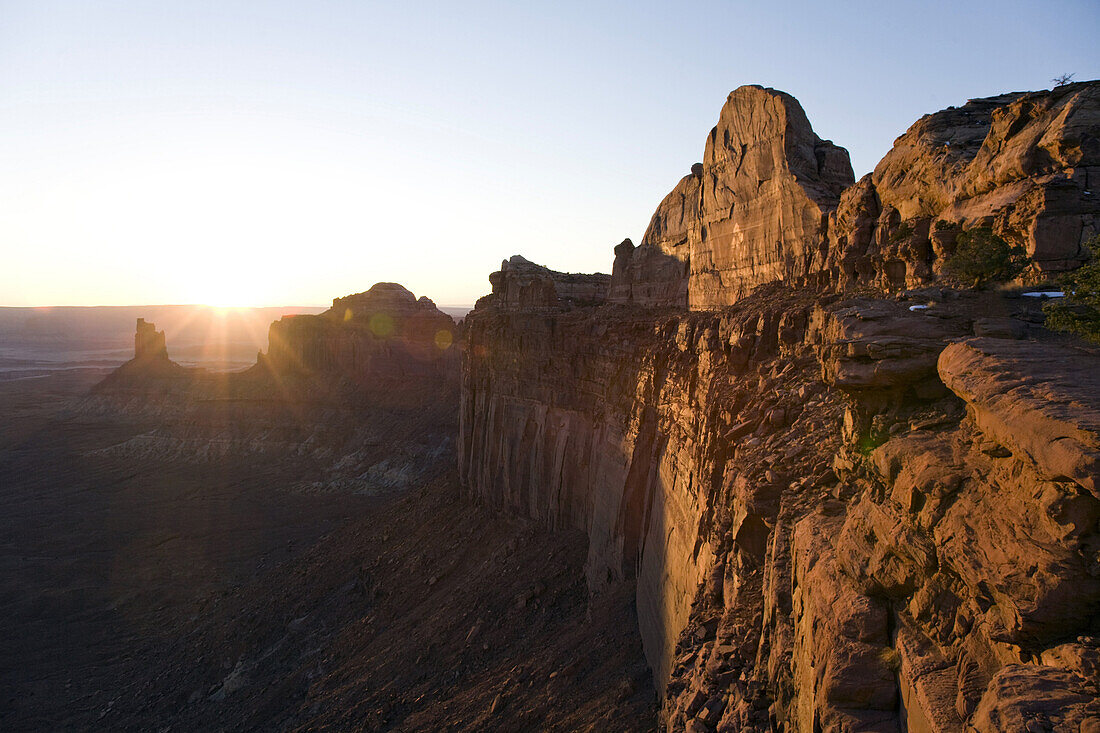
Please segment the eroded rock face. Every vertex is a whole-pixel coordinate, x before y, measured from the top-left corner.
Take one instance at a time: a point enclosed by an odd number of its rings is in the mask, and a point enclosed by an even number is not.
[[[823,268],[826,218],[853,177],[847,151],[817,137],[797,100],[781,91],[746,85],[732,92],[707,140],[703,162],[677,184],[656,210],[640,245],[619,268],[613,300],[648,305],[687,305],[696,310],[732,304],[762,283],[781,281],[799,283]]]
[[[1063,86],[1050,91],[1002,95],[998,97],[971,100],[966,105],[925,116],[900,137],[876,168],[872,178],[884,212],[895,211],[902,222],[912,222],[915,231],[928,219],[968,228],[988,224],[1007,239],[1024,245],[1041,271],[1064,270],[1080,262],[1079,244],[1099,229],[1100,199],[1091,189],[1100,179],[1100,84],[1090,82]],[[928,235],[913,231],[917,239],[929,240]]]
[[[866,285],[892,290],[925,286],[941,277],[943,261],[953,253],[959,232],[986,226],[1010,243],[1024,246],[1034,265],[1027,277],[1041,278],[1081,263],[1081,244],[1100,229],[1100,82],[1084,82],[1042,92],[1016,93],[979,99],[923,117],[898,139],[873,172],[854,183],[846,151],[816,136],[797,100],[782,92],[750,85],[731,92],[707,141],[704,156],[661,202],[640,245],[616,247],[611,302],[710,309],[730,305],[763,283],[814,284],[840,289]]]
[[[579,527],[589,535],[588,585],[594,595],[623,580],[635,581],[640,634],[662,699],[662,724],[670,730],[916,731],[1099,730],[1100,598],[1100,353],[1052,340],[1029,305],[993,294],[952,290],[936,282],[960,232],[982,225],[1029,250],[1033,277],[1073,265],[1082,240],[1100,227],[1091,187],[1097,179],[1100,82],[1087,82],[1042,92],[983,99],[921,118],[872,173],[853,183],[846,152],[815,136],[796,101],[781,92],[748,86],[730,94],[703,158],[660,205],[641,244],[618,244],[606,299],[564,295],[596,283],[511,259],[469,320],[460,417],[460,468],[467,491],[486,502],[554,525]]]
[[[500,270],[488,276],[492,287],[492,294],[477,305],[482,306],[491,303],[499,307],[514,309],[529,309],[556,308],[562,306],[583,306],[596,305],[605,301],[610,281],[609,276],[602,274],[575,274],[558,272],[531,262],[520,255],[516,255],[502,262]]]
[[[557,526],[580,527],[589,536],[588,584],[595,595],[624,579],[635,581],[640,635],[663,702],[662,721],[669,730],[925,730],[998,730],[1022,720],[1045,719],[1057,730],[1098,722],[1096,681],[1100,499],[1094,494],[1100,356],[1093,351],[1011,338],[971,338],[1000,296],[959,294],[922,311],[892,300],[822,298],[811,292],[769,286],[721,312],[652,311],[612,305],[590,308],[505,308],[487,303],[470,316],[460,419],[460,470],[467,490],[482,501]]]
[[[1038,278],[1079,265],[1082,257],[1081,243],[1100,230],[1100,198],[1092,191],[1100,169],[1100,83],[1087,81],[1041,92],[1015,93],[979,99],[923,117],[898,139],[873,172],[844,193],[829,221],[828,267],[831,281],[839,287],[868,284],[888,289],[920,287],[938,278],[944,260],[953,253],[959,231],[986,226],[1010,243],[1024,246],[1035,265],[1029,277]]]

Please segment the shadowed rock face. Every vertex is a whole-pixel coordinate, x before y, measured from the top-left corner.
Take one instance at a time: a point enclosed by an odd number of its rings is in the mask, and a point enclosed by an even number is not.
[[[156,331],[155,324],[146,322],[143,318],[137,318],[135,337],[135,354],[134,359],[139,362],[159,360],[168,358],[164,331]]]
[[[483,307],[491,303],[500,307],[522,309],[531,308],[535,309],[595,305],[605,302],[610,281],[609,276],[602,274],[577,274],[557,272],[531,262],[520,255],[515,255],[502,262],[500,271],[491,274],[492,294],[480,300],[478,306]]]
[[[845,287],[868,285],[889,289],[916,288],[936,280],[960,230],[987,225],[1010,243],[1024,245],[1034,264],[1032,278],[1074,267],[1081,262],[1081,243],[1100,230],[1100,174],[1100,82],[1082,82],[1043,92],[1015,93],[979,99],[923,117],[901,136],[872,173],[855,183],[846,151],[816,136],[796,99],[782,92],[750,85],[731,92],[707,141],[703,158],[660,204],[640,245],[617,246],[610,295],[611,302],[712,309],[735,303],[761,284],[774,282]]]
[[[424,296],[418,299],[409,291],[396,283],[378,283],[365,292],[334,299],[332,308],[320,315],[287,316],[271,324],[269,331],[269,352],[260,358],[260,366],[278,374],[311,376],[322,379],[345,380],[369,389],[400,387],[421,390],[451,382],[457,370],[457,328],[452,318],[438,310],[433,302]]]

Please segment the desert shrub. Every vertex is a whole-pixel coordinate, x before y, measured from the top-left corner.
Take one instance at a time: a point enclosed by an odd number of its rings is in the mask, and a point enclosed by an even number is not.
[[[889,240],[892,243],[897,243],[911,236],[913,232],[913,226],[907,221],[903,221],[894,232],[890,235]]]
[[[1088,258],[1080,268],[1062,275],[1058,281],[1066,296],[1060,302],[1048,303],[1043,308],[1046,318],[1046,326],[1054,330],[1073,333],[1093,342],[1100,343],[1100,234],[1083,244]]]
[[[959,232],[954,253],[944,263],[944,271],[951,277],[964,284],[979,288],[991,282],[1010,280],[1020,274],[1027,265],[1026,251],[1022,246],[1010,244],[994,233],[990,227],[982,227]]]

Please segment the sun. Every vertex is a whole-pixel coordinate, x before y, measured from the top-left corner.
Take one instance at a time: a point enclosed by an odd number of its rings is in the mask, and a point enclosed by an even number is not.
[[[188,302],[197,305],[203,305],[220,309],[241,308],[260,305],[256,297],[257,293],[244,282],[232,282],[227,279],[218,279],[206,278],[203,282],[194,284],[188,288]]]

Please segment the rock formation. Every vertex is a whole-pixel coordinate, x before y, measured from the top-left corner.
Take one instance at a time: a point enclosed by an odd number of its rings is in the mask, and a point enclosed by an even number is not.
[[[148,422],[150,430],[96,451],[96,455],[142,461],[170,460],[200,464],[261,457],[270,465],[297,460],[313,460],[315,468],[305,491],[344,491],[374,494],[408,489],[438,474],[440,459],[453,449],[458,394],[460,333],[451,317],[439,311],[429,298],[418,298],[397,283],[378,283],[365,292],[334,299],[332,308],[320,315],[286,316],[271,324],[269,348],[250,369],[225,373],[183,367],[167,359],[164,335],[151,324],[138,320],[137,355],[102,381],[73,410],[92,419],[121,417]]]
[[[365,292],[334,299],[332,308],[318,316],[306,315],[286,316],[271,324],[269,331],[269,351],[259,359],[260,367],[280,375],[348,381],[363,389],[376,390],[406,387],[410,390],[422,390],[454,381],[458,366],[456,339],[458,330],[452,318],[438,310],[433,302],[425,297],[418,299],[409,291],[396,283],[378,283]]]
[[[616,252],[616,266],[623,276],[616,283],[617,301],[653,305],[685,305],[701,309],[730,305],[761,283],[774,281],[801,282],[824,267],[825,227],[828,213],[835,209],[842,190],[854,181],[847,151],[817,137],[798,102],[788,94],[756,86],[743,86],[730,94],[706,142],[704,157],[659,205],[637,250]]]
[[[1010,243],[1024,245],[1033,262],[1032,278],[1071,268],[1081,263],[1081,242],[1100,230],[1100,177],[1100,144],[1096,132],[1100,115],[1100,83],[1083,81],[1044,92],[1009,94],[977,100],[924,117],[902,135],[872,173],[855,183],[846,151],[816,136],[798,102],[785,93],[753,85],[731,92],[706,142],[704,157],[659,205],[638,248],[626,241],[616,248],[610,298],[612,302],[711,309],[732,304],[768,281],[845,287],[868,284],[886,289],[917,288],[934,280],[961,230],[987,225]]]
[[[887,288],[916,287],[934,278],[944,258],[952,253],[958,231],[986,225],[1011,243],[1023,245],[1034,262],[1033,277],[1074,267],[1081,262],[1081,243],[1100,230],[1100,196],[1092,190],[1100,178],[1100,83],[1082,82],[1043,92],[1015,93],[980,99],[924,117],[903,134],[871,174],[847,191],[829,221],[829,270],[840,286],[864,282]]]
[[[957,232],[981,224],[1029,248],[1037,275],[1071,265],[1097,221],[1089,187],[1100,133],[1096,82],[1039,93],[1006,95],[925,117],[903,136],[873,174],[852,185],[846,153],[813,135],[796,101],[782,93],[750,86],[731,93],[701,164],[662,202],[640,246],[618,245],[606,302],[564,298],[552,272],[513,259],[490,278],[494,289],[467,318],[458,457],[465,490],[481,501],[554,526],[579,528],[588,534],[587,581],[594,596],[626,584],[635,587],[640,634],[662,700],[661,726],[674,731],[1100,730],[1100,492],[1100,352],[1042,331],[1042,314],[1025,298],[936,287],[876,295],[934,281]]]
[[[127,387],[137,384],[147,384],[158,383],[164,380],[170,381],[187,373],[188,370],[169,359],[164,331],[157,331],[154,323],[148,322],[138,317],[136,321],[134,358],[126,362],[104,380],[101,384],[96,386],[93,391],[101,391]]]
[[[531,262],[518,254],[502,262],[501,270],[489,276],[492,287],[491,302],[501,307],[518,308],[555,308],[561,306],[583,306],[598,305],[606,300],[610,279],[606,274],[573,274],[557,272]]]
[[[136,324],[134,361],[143,362],[168,359],[165,335],[163,331],[156,331],[155,324],[146,322],[143,318],[138,318]]]

